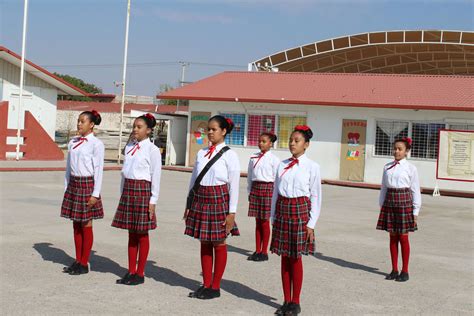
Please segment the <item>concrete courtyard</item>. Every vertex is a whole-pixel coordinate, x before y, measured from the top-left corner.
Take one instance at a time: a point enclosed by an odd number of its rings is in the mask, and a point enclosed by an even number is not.
[[[187,294],[198,287],[201,280],[198,242],[184,235],[184,224],[181,220],[190,174],[163,170],[160,199],[157,208],[158,230],[151,232],[151,247],[146,272],[145,284],[135,287],[116,285],[114,281],[127,272],[127,232],[110,227],[119,197],[120,172],[116,171],[105,171],[102,195],[106,215],[104,219],[94,222],[94,242],[90,273],[82,276],[72,276],[62,273],[62,268],[72,262],[74,254],[71,222],[59,217],[63,191],[63,172],[0,172],[1,193],[0,212],[0,271],[0,310],[3,315],[36,314],[79,314],[124,315],[128,314],[185,315],[271,315],[282,301],[279,258],[272,254],[268,262],[260,263],[250,262],[245,259],[254,249],[254,220],[247,217],[246,179],[241,179],[240,201],[237,220],[242,236],[228,239],[230,253],[219,299],[204,301],[188,298]],[[473,200],[460,198],[423,196],[423,205],[419,219],[419,231],[411,235],[410,281],[403,283],[384,280],[385,274],[391,270],[387,234],[376,230],[378,191],[324,185],[323,190],[323,208],[316,230],[318,256],[304,258],[304,281],[302,295],[302,315],[358,315],[363,314],[444,315],[473,314],[473,276]]]

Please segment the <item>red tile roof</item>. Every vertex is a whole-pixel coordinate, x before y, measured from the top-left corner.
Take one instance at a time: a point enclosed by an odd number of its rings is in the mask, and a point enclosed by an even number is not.
[[[107,94],[102,93],[98,94],[88,94],[88,97],[95,101],[104,102],[112,102],[116,97],[116,95],[114,94]]]
[[[466,111],[474,111],[474,77],[470,76],[399,75],[393,74],[357,74],[268,72],[224,72],[177,89],[169,91],[157,96],[160,99],[182,99],[193,100],[250,102],[339,106],[439,110]]]
[[[85,111],[89,111],[95,109],[100,113],[101,112],[117,113],[120,112],[121,103],[101,102],[77,101],[59,100],[57,102],[57,109],[60,110]],[[151,112],[162,114],[168,114],[176,112],[176,106],[166,105],[144,104],[137,104],[125,103],[125,112],[128,113],[132,110]],[[180,106],[179,108],[180,112],[188,110],[187,106]]]
[[[160,105],[159,104],[157,113],[162,114],[171,114],[176,113],[176,108],[178,108],[174,105]],[[187,112],[188,110],[188,106],[181,105],[180,104],[178,113],[181,112]]]

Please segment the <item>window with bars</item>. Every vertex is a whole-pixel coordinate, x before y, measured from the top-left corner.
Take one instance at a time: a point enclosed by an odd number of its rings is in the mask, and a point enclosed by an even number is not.
[[[245,114],[239,114],[221,113],[222,116],[232,119],[235,125],[234,128],[231,133],[227,136],[226,137],[226,143],[229,145],[244,145],[245,125]]]
[[[289,138],[293,129],[297,125],[306,125],[306,117],[296,116],[279,116],[278,137],[278,148],[289,148]]]
[[[393,142],[397,139],[402,138],[408,136],[409,122],[399,121],[376,121],[375,155],[386,156],[392,156],[393,148]]]
[[[264,132],[268,132],[275,133],[275,115],[257,115],[252,114],[248,116],[247,139],[247,146],[258,146],[258,142],[260,134]]]
[[[463,130],[474,131],[474,124],[461,124],[458,123],[454,124],[449,124],[449,129],[456,130]]]
[[[433,159],[437,159],[438,149],[439,130],[445,128],[445,124],[437,123],[413,123],[412,128],[412,137],[413,143],[411,153],[411,157],[418,158]]]

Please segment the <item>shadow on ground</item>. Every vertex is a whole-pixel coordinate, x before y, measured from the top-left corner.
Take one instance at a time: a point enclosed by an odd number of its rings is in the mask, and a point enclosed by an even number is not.
[[[365,271],[367,272],[385,276],[387,274],[380,271],[376,268],[368,266],[353,262],[348,261],[338,258],[326,256],[319,252],[314,255],[315,258],[332,263],[341,267],[346,268]],[[227,247],[229,252],[234,252],[246,256],[250,256],[252,253],[252,251],[233,246],[228,244]]]
[[[196,290],[201,284],[200,282],[183,276],[176,272],[164,267],[157,266],[155,261],[147,261],[146,275],[155,280],[171,286],[177,286],[185,288],[191,291]],[[271,297],[261,293],[245,285],[235,281],[223,279],[221,282],[221,289],[237,297],[249,300],[253,300],[266,305],[277,308],[279,305],[272,301],[276,301],[276,298]]]
[[[353,262],[348,261],[338,258],[323,255],[323,254],[318,252],[313,256],[318,259],[325,261],[330,262],[341,267],[346,268],[365,271],[368,272],[376,274],[385,276],[386,274],[387,273],[381,272],[376,268],[368,266]]]
[[[36,243],[32,246],[42,257],[44,261],[49,261],[58,264],[62,266],[69,266],[75,259],[67,254],[64,250],[55,247],[50,243],[45,242],[41,243]],[[126,274],[127,270],[126,268],[122,267],[114,261],[106,257],[101,256],[96,254],[96,251],[91,251],[90,262],[91,270],[95,272],[104,273],[111,273],[117,276],[121,277]]]
[[[200,286],[200,282],[183,276],[176,272],[165,267],[157,266],[155,261],[148,261],[146,268],[146,276],[156,281],[172,286],[177,286],[185,288],[190,291],[194,291]],[[221,284],[221,289],[241,299],[253,300],[266,305],[276,308],[279,306],[276,302],[276,298],[261,293],[245,285],[235,281],[222,279]],[[44,242],[42,243],[36,243],[32,246],[41,256],[44,261],[48,261],[63,266],[68,266],[75,260],[63,250],[55,247],[50,243]],[[121,266],[117,263],[109,258],[97,255],[95,251],[92,251],[90,260],[91,270],[95,272],[104,273],[111,273],[121,277],[127,273],[127,269]]]
[[[233,246],[229,244],[227,244],[227,248],[229,252],[232,252],[237,253],[243,255],[247,257],[251,255],[253,252],[248,250]]]

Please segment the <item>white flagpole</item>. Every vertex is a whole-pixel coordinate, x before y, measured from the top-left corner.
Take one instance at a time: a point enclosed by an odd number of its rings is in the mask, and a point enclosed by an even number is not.
[[[20,125],[21,127],[22,111],[23,94],[24,78],[24,73],[25,53],[27,25],[28,4],[28,0],[24,0],[24,10],[23,23],[22,46],[21,60],[20,75],[20,82],[19,101],[17,109],[18,113],[17,128],[17,133],[16,156],[17,162],[20,158],[20,140],[21,130]]]
[[[130,16],[130,12],[131,0],[128,0],[127,9],[126,27],[125,36],[124,60],[123,65],[122,89],[121,107],[120,118],[119,144],[118,149],[118,158],[117,162],[119,165],[121,160],[122,142],[123,125],[124,115],[125,96],[126,80],[127,61],[128,47],[129,24]]]

